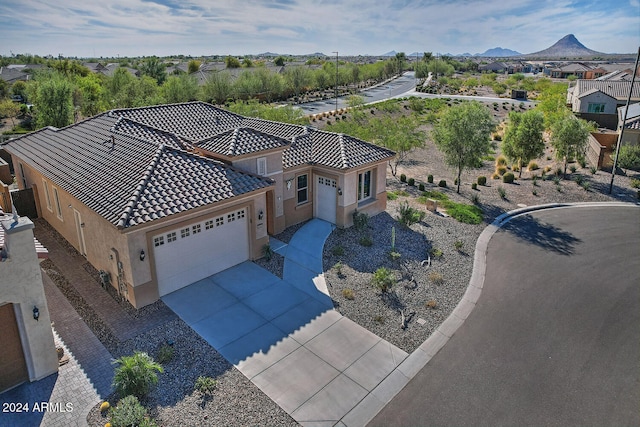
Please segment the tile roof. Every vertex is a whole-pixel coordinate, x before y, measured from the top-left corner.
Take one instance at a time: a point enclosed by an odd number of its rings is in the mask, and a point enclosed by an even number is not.
[[[626,100],[631,86],[631,82],[622,80],[592,80],[578,79],[574,88],[574,93],[576,97],[581,97],[583,93],[592,90],[598,90],[610,96],[620,100]],[[635,82],[632,93],[632,99],[640,100],[640,82]]]
[[[289,143],[285,139],[264,133],[254,129],[242,127],[229,130],[208,139],[204,140],[197,144],[197,147],[211,152],[230,157],[278,148],[287,146]]]
[[[173,148],[167,145],[112,131],[120,119],[107,112],[63,129],[46,128],[6,142],[5,147],[10,154],[15,155],[27,162],[55,185],[65,190],[114,225],[125,228],[242,194],[272,185],[270,180],[236,170],[217,161]],[[150,182],[159,187],[157,192],[148,188]],[[194,173],[206,178],[206,182],[194,178]]]

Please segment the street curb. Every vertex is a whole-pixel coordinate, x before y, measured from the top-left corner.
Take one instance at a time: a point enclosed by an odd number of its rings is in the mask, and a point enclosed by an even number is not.
[[[486,256],[489,243],[494,234],[505,224],[516,217],[537,211],[562,208],[619,206],[626,207],[640,207],[640,203],[616,202],[585,202],[581,203],[555,203],[531,206],[515,209],[500,215],[484,229],[478,238],[474,255],[474,263],[471,277],[466,292],[456,307],[443,323],[433,332],[431,336],[405,359],[391,374],[398,372],[403,384],[399,388],[396,380],[393,390],[379,390],[389,386],[383,380],[370,394],[390,396],[386,402],[378,402],[373,409],[368,401],[367,407],[371,412],[367,414],[367,420],[363,425],[369,423],[404,387],[447,343],[454,334],[464,323],[475,307],[483,289],[486,270]],[[351,412],[360,413],[359,421],[363,420],[362,412],[364,408],[360,408],[361,402],[353,408]],[[347,414],[342,421],[346,421]],[[356,424],[345,424],[349,426]]]

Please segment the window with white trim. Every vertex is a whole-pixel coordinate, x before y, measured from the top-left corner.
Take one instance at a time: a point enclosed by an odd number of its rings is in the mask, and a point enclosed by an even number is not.
[[[589,103],[588,106],[588,113],[604,113],[605,109],[605,104],[599,103]]]
[[[371,197],[371,176],[372,174],[370,170],[358,174],[358,186],[357,191],[358,197],[358,201],[362,201],[367,199]]]
[[[158,247],[159,246],[164,245],[164,236],[156,236],[158,237],[154,237],[154,247]]]
[[[57,217],[61,220],[63,220],[63,215],[62,211],[59,197],[58,190],[56,187],[52,187],[53,189],[56,212]]]
[[[42,180],[45,194],[46,204],[48,210],[52,212],[53,212],[52,204],[51,199],[48,182],[44,179]]]
[[[267,174],[267,161],[266,157],[261,157],[257,159],[257,174],[263,176]]]
[[[304,174],[297,177],[297,204],[302,204],[308,201],[308,174]]]

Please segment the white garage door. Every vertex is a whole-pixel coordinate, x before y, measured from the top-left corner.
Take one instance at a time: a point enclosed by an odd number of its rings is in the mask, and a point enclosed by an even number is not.
[[[316,198],[315,202],[316,210],[316,217],[332,223],[336,223],[336,212],[337,208],[336,191],[336,180],[321,176],[317,176],[316,181]]]
[[[249,259],[249,247],[248,224],[246,209],[241,209],[226,214],[211,218],[202,222],[166,232],[153,237],[154,254],[159,293],[162,296]]]

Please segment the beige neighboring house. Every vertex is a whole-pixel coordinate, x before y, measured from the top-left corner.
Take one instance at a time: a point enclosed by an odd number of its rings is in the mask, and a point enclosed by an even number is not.
[[[625,144],[637,145],[640,144],[640,103],[630,104],[626,116],[626,120],[624,123],[624,132],[621,141],[621,146]],[[618,133],[622,132],[623,123],[625,116],[625,106],[618,108]]]
[[[36,381],[56,372],[58,368],[58,361],[47,303],[42,280],[39,258],[46,258],[47,251],[33,238],[33,224],[28,218],[6,215],[0,209],[0,323],[1,327],[0,338],[0,346],[2,353],[0,360],[0,393],[28,381]]]
[[[386,164],[395,154],[391,151],[345,135],[321,131],[313,128],[244,117],[202,102],[185,103],[109,111],[62,129],[46,128],[9,141],[4,147],[11,155],[20,188],[33,188],[40,214],[98,269],[103,271],[105,279],[136,307],[142,307],[175,290],[244,261],[260,258],[270,236],[310,218],[320,218],[344,228],[352,225],[355,210],[373,215],[386,209]]]

